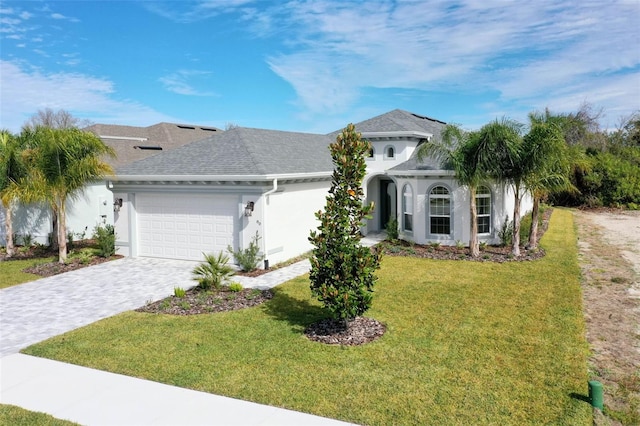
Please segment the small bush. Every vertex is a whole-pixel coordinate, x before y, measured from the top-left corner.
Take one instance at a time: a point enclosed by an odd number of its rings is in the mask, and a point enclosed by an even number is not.
[[[198,282],[199,287],[205,290],[213,288],[218,289],[236,273],[230,265],[228,265],[229,257],[222,252],[219,252],[218,255],[210,254],[203,254],[205,258],[205,261],[193,269],[193,279]]]
[[[184,298],[186,294],[186,290],[182,288],[178,287],[174,287],[174,296],[178,298]]]
[[[27,233],[27,234],[22,235],[22,245],[26,247],[31,247],[33,244],[33,238],[32,234]]]
[[[387,235],[387,239],[393,241],[398,239],[399,237],[398,222],[397,218],[390,218],[385,227],[385,228]]]
[[[116,238],[115,231],[113,225],[107,224],[103,226],[98,225],[94,228],[93,237],[96,241],[98,246],[98,256],[105,257],[109,257],[115,255],[115,242]]]
[[[506,215],[501,229],[498,234],[502,246],[507,246],[512,243],[513,235],[513,222]]]
[[[232,292],[239,292],[243,290],[243,285],[237,282],[233,282],[229,284],[228,289]]]
[[[258,243],[261,237],[259,235],[257,230],[247,249],[234,251],[231,245],[227,247],[228,252],[233,255],[235,263],[240,267],[241,271],[245,272],[249,272],[257,269],[258,263],[264,259],[264,255],[259,255],[260,249]]]

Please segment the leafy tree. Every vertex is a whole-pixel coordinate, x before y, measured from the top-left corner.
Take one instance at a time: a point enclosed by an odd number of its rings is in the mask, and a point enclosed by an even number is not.
[[[0,197],[5,213],[6,248],[8,257],[12,257],[15,252],[15,247],[13,239],[13,227],[12,216],[16,201],[19,199],[18,186],[25,174],[25,169],[22,160],[20,142],[18,138],[8,131],[2,130],[0,133]]]
[[[456,179],[460,185],[468,187],[470,202],[470,225],[471,229],[469,245],[472,257],[478,257],[480,253],[477,226],[477,217],[476,194],[480,183],[487,178],[484,165],[479,162],[481,157],[479,150],[483,148],[478,132],[467,132],[456,125],[450,124],[445,127],[439,139],[424,142],[418,147],[417,157],[420,162],[427,157],[435,158],[447,167],[451,167],[455,173]]]
[[[21,135],[30,149],[26,151],[30,176],[23,186],[23,197],[26,202],[45,201],[50,205],[58,223],[57,235],[58,239],[59,262],[64,263],[67,256],[66,225],[66,202],[79,197],[88,182],[100,179],[113,172],[112,168],[100,159],[104,155],[113,155],[113,150],[107,146],[95,135],[75,128],[65,129],[55,129],[44,127],[29,128],[25,127]]]
[[[373,287],[376,280],[374,273],[379,267],[380,256],[360,244],[361,235],[360,231],[363,221],[373,209],[373,203],[367,206],[363,205],[364,192],[361,185],[366,172],[365,156],[371,145],[357,133],[353,124],[349,124],[329,147],[335,166],[331,186],[324,211],[317,212],[316,217],[320,222],[317,231],[312,231],[308,240],[315,246],[312,252],[311,263],[310,284],[312,295],[318,298],[334,319],[343,321],[347,328],[350,321],[367,311],[371,305],[373,297]]]

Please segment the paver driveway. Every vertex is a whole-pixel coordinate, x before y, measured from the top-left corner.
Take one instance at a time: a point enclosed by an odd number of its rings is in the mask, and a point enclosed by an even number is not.
[[[173,293],[174,287],[188,288],[196,284],[191,278],[191,271],[198,262],[147,258],[133,258],[129,257],[50,277],[0,290],[0,357],[17,352],[24,347],[113,315],[142,306],[148,301],[161,299]]]

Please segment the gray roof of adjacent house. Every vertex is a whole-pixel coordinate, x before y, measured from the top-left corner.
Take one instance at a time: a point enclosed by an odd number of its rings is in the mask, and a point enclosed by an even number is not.
[[[161,152],[173,149],[195,141],[205,139],[216,133],[222,133],[220,129],[214,127],[161,122],[147,127],[142,127],[100,124],[95,124],[84,129],[95,134],[101,138],[105,144],[113,148],[116,153],[116,158],[105,158],[105,160],[115,168],[155,155]]]
[[[380,132],[424,132],[439,136],[441,131],[447,123],[399,109],[396,109],[391,111],[355,124],[356,131],[361,133]],[[341,130],[330,133],[330,135],[335,135],[340,134]]]
[[[154,156],[116,168],[116,174],[120,176],[204,176],[208,175],[219,176],[256,176],[307,173],[332,172],[333,165],[328,146],[332,142],[331,138],[325,135],[236,127],[206,139],[194,142]]]

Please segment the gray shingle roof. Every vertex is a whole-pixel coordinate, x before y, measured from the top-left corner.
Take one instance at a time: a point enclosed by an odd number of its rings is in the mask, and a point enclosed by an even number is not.
[[[439,135],[441,130],[445,127],[446,123],[430,118],[399,109],[397,109],[355,124],[356,130],[361,133],[368,132],[416,131],[430,133],[435,135]],[[330,133],[330,135],[335,135],[341,132],[341,130]]]
[[[172,150],[117,168],[115,172],[119,175],[156,175],[160,176],[183,175],[261,175],[324,172],[332,172],[333,166],[328,146],[333,140],[325,135],[236,127],[206,139],[194,142]]]
[[[105,160],[115,168],[173,149],[194,141],[205,139],[216,133],[220,133],[223,131],[214,127],[161,122],[147,127],[142,127],[100,124],[95,124],[84,129],[99,136],[103,136],[102,140],[116,151],[116,158],[105,158]],[[148,150],[135,148],[141,146],[161,147],[163,150]],[[147,139],[141,142],[141,138]]]

